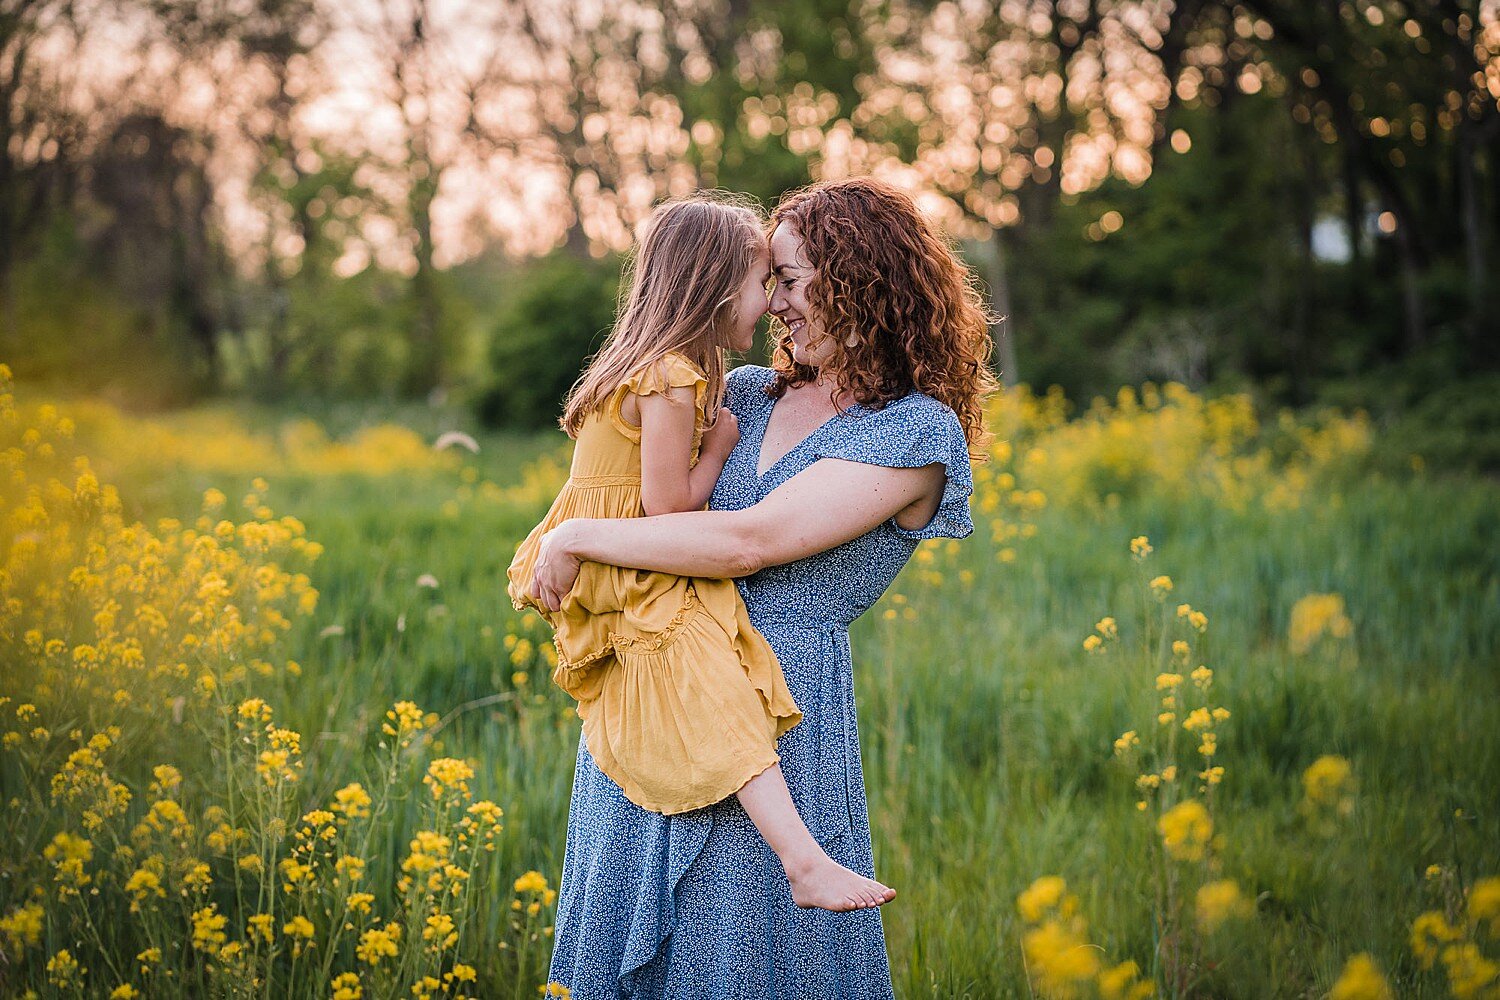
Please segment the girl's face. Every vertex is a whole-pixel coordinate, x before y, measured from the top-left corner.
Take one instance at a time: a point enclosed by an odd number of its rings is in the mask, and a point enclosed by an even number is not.
[[[833,345],[822,329],[816,324],[806,292],[808,282],[815,272],[803,253],[803,240],[788,222],[782,222],[776,227],[771,239],[771,265],[776,280],[770,301],[770,311],[789,329],[792,358],[796,363],[816,368],[832,354]]]
[[[732,329],[729,347],[736,352],[748,352],[753,346],[756,327],[767,310],[766,286],[770,278],[770,253],[763,250],[757,256],[736,294],[734,301],[736,320]]]

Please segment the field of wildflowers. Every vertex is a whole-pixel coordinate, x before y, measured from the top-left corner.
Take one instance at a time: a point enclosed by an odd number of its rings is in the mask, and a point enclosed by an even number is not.
[[[1061,397],[1015,390],[994,405],[992,459],[977,468],[973,539],[927,544],[852,638],[879,876],[902,893],[883,913],[899,997],[1500,997],[1500,523],[1500,485],[1412,470],[1398,480],[1372,470],[1381,441],[1358,414],[1258,414],[1246,397],[1207,399],[1174,385],[1128,390],[1075,416]],[[0,995],[51,997],[538,997],[545,982],[578,720],[548,680],[554,655],[538,620],[517,618],[504,596],[503,568],[566,474],[559,440],[491,437],[434,450],[431,436],[388,423],[340,436],[304,419],[267,421],[220,410],[141,420],[88,400],[51,407],[0,378]]]

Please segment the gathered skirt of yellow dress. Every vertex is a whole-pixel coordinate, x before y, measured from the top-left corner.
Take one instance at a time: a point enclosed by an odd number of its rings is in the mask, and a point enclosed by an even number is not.
[[[508,571],[508,591],[515,608],[538,610],[553,628],[559,660],[552,679],[577,701],[586,744],[597,765],[637,806],[663,814],[682,813],[721,801],[779,760],[775,741],[802,718],[771,647],[752,624],[732,580],[692,578],[586,562],[558,612],[548,612],[527,596],[542,535],[569,518],[628,518],[641,516],[641,430],[621,417],[620,407],[629,393],[645,395],[675,386],[693,386],[697,410],[693,450],[694,464],[705,420],[706,377],[689,359],[673,352],[620,385],[578,432],[569,478],[544,519],[522,542]]]

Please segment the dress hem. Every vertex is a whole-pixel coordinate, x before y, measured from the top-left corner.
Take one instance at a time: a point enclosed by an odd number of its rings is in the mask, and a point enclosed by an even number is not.
[[[627,799],[644,810],[664,816],[679,815],[692,812],[712,806],[733,796],[751,780],[781,762],[779,753],[773,753],[769,761],[762,763],[766,758],[758,758],[753,766],[746,772],[734,772],[746,774],[729,792],[700,801],[695,799],[692,804],[681,806],[661,806],[647,803],[635,798],[640,794],[640,787],[633,782],[623,783],[600,766],[600,771],[618,786]],[[590,754],[595,757],[595,765],[599,766],[598,758],[590,747]]]

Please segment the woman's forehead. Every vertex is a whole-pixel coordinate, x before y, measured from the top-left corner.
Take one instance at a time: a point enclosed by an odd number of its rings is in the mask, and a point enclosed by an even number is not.
[[[771,253],[773,266],[778,270],[787,267],[794,267],[806,269],[809,265],[802,253],[803,242],[799,233],[787,221],[781,221],[773,231],[770,242]]]

